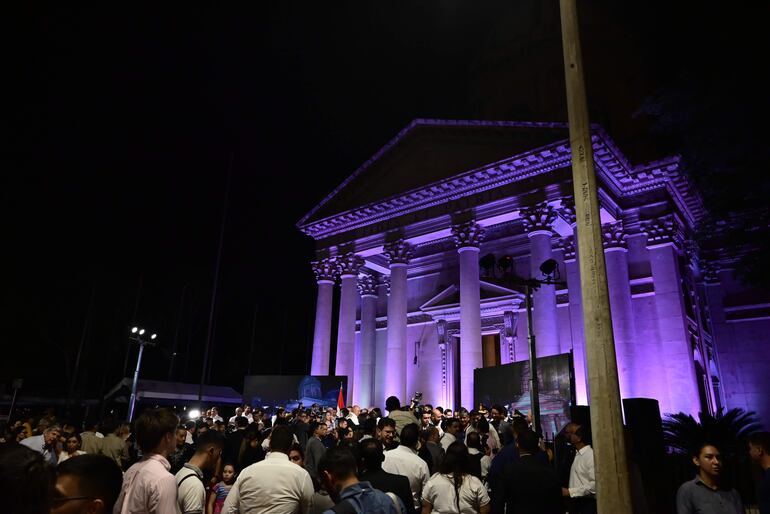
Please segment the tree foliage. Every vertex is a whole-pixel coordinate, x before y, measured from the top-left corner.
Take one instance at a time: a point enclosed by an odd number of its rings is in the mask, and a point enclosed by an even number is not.
[[[678,454],[689,455],[695,452],[701,444],[710,443],[716,445],[726,456],[733,456],[744,450],[747,436],[761,429],[761,423],[755,413],[738,408],[734,408],[725,412],[721,409],[714,415],[706,413],[699,413],[697,422],[692,415],[681,412],[666,416],[663,421],[663,430],[664,442],[673,452]]]

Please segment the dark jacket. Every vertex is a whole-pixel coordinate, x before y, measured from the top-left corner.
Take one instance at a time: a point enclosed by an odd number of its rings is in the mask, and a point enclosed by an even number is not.
[[[370,483],[375,488],[381,491],[393,493],[401,499],[406,507],[408,513],[414,513],[414,501],[412,495],[408,478],[402,475],[388,473],[381,469],[377,470],[369,470],[361,475],[359,479]]]
[[[554,470],[539,457],[531,455],[522,455],[517,460],[506,465],[502,474],[495,477],[492,486],[492,513],[499,513],[508,512],[534,514],[562,514],[564,509],[559,480]]]
[[[430,453],[432,458],[432,466],[430,470],[431,475],[438,472],[444,458],[445,452],[443,448],[440,444],[432,442],[427,442],[425,446]]]

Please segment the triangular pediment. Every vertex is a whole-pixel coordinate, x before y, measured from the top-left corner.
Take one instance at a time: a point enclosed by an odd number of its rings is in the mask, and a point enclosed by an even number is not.
[[[479,283],[481,305],[491,304],[502,301],[507,302],[511,301],[515,303],[523,301],[524,296],[521,292],[501,286],[483,281]],[[455,308],[459,309],[460,301],[460,291],[458,285],[452,284],[444,289],[420,307],[421,311],[428,313],[433,311],[451,309]]]
[[[434,120],[416,119],[351,175],[297,224],[304,225],[365,205],[410,191],[532,150],[557,141],[566,140],[568,135],[565,123],[493,122],[462,120]]]

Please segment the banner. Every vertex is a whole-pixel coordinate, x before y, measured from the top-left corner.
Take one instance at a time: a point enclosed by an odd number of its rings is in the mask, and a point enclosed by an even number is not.
[[[314,403],[322,407],[337,407],[340,388],[347,394],[347,376],[269,375],[246,375],[244,379],[243,395],[245,404],[271,409],[278,407],[284,407],[288,409],[297,408],[300,403],[303,407],[310,408]]]
[[[573,390],[573,373],[570,354],[537,358],[540,409],[542,430],[546,433],[556,434],[569,422],[570,405],[574,403]],[[479,402],[489,408],[494,404],[500,404],[507,408],[510,416],[516,409],[527,415],[530,409],[529,361],[522,361],[511,364],[484,368],[474,370],[474,408],[478,408]]]

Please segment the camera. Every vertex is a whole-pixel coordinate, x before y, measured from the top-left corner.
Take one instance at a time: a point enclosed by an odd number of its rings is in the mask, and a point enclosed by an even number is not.
[[[410,405],[409,410],[414,410],[419,404],[419,403],[423,396],[421,392],[417,391],[412,398],[410,402]]]

